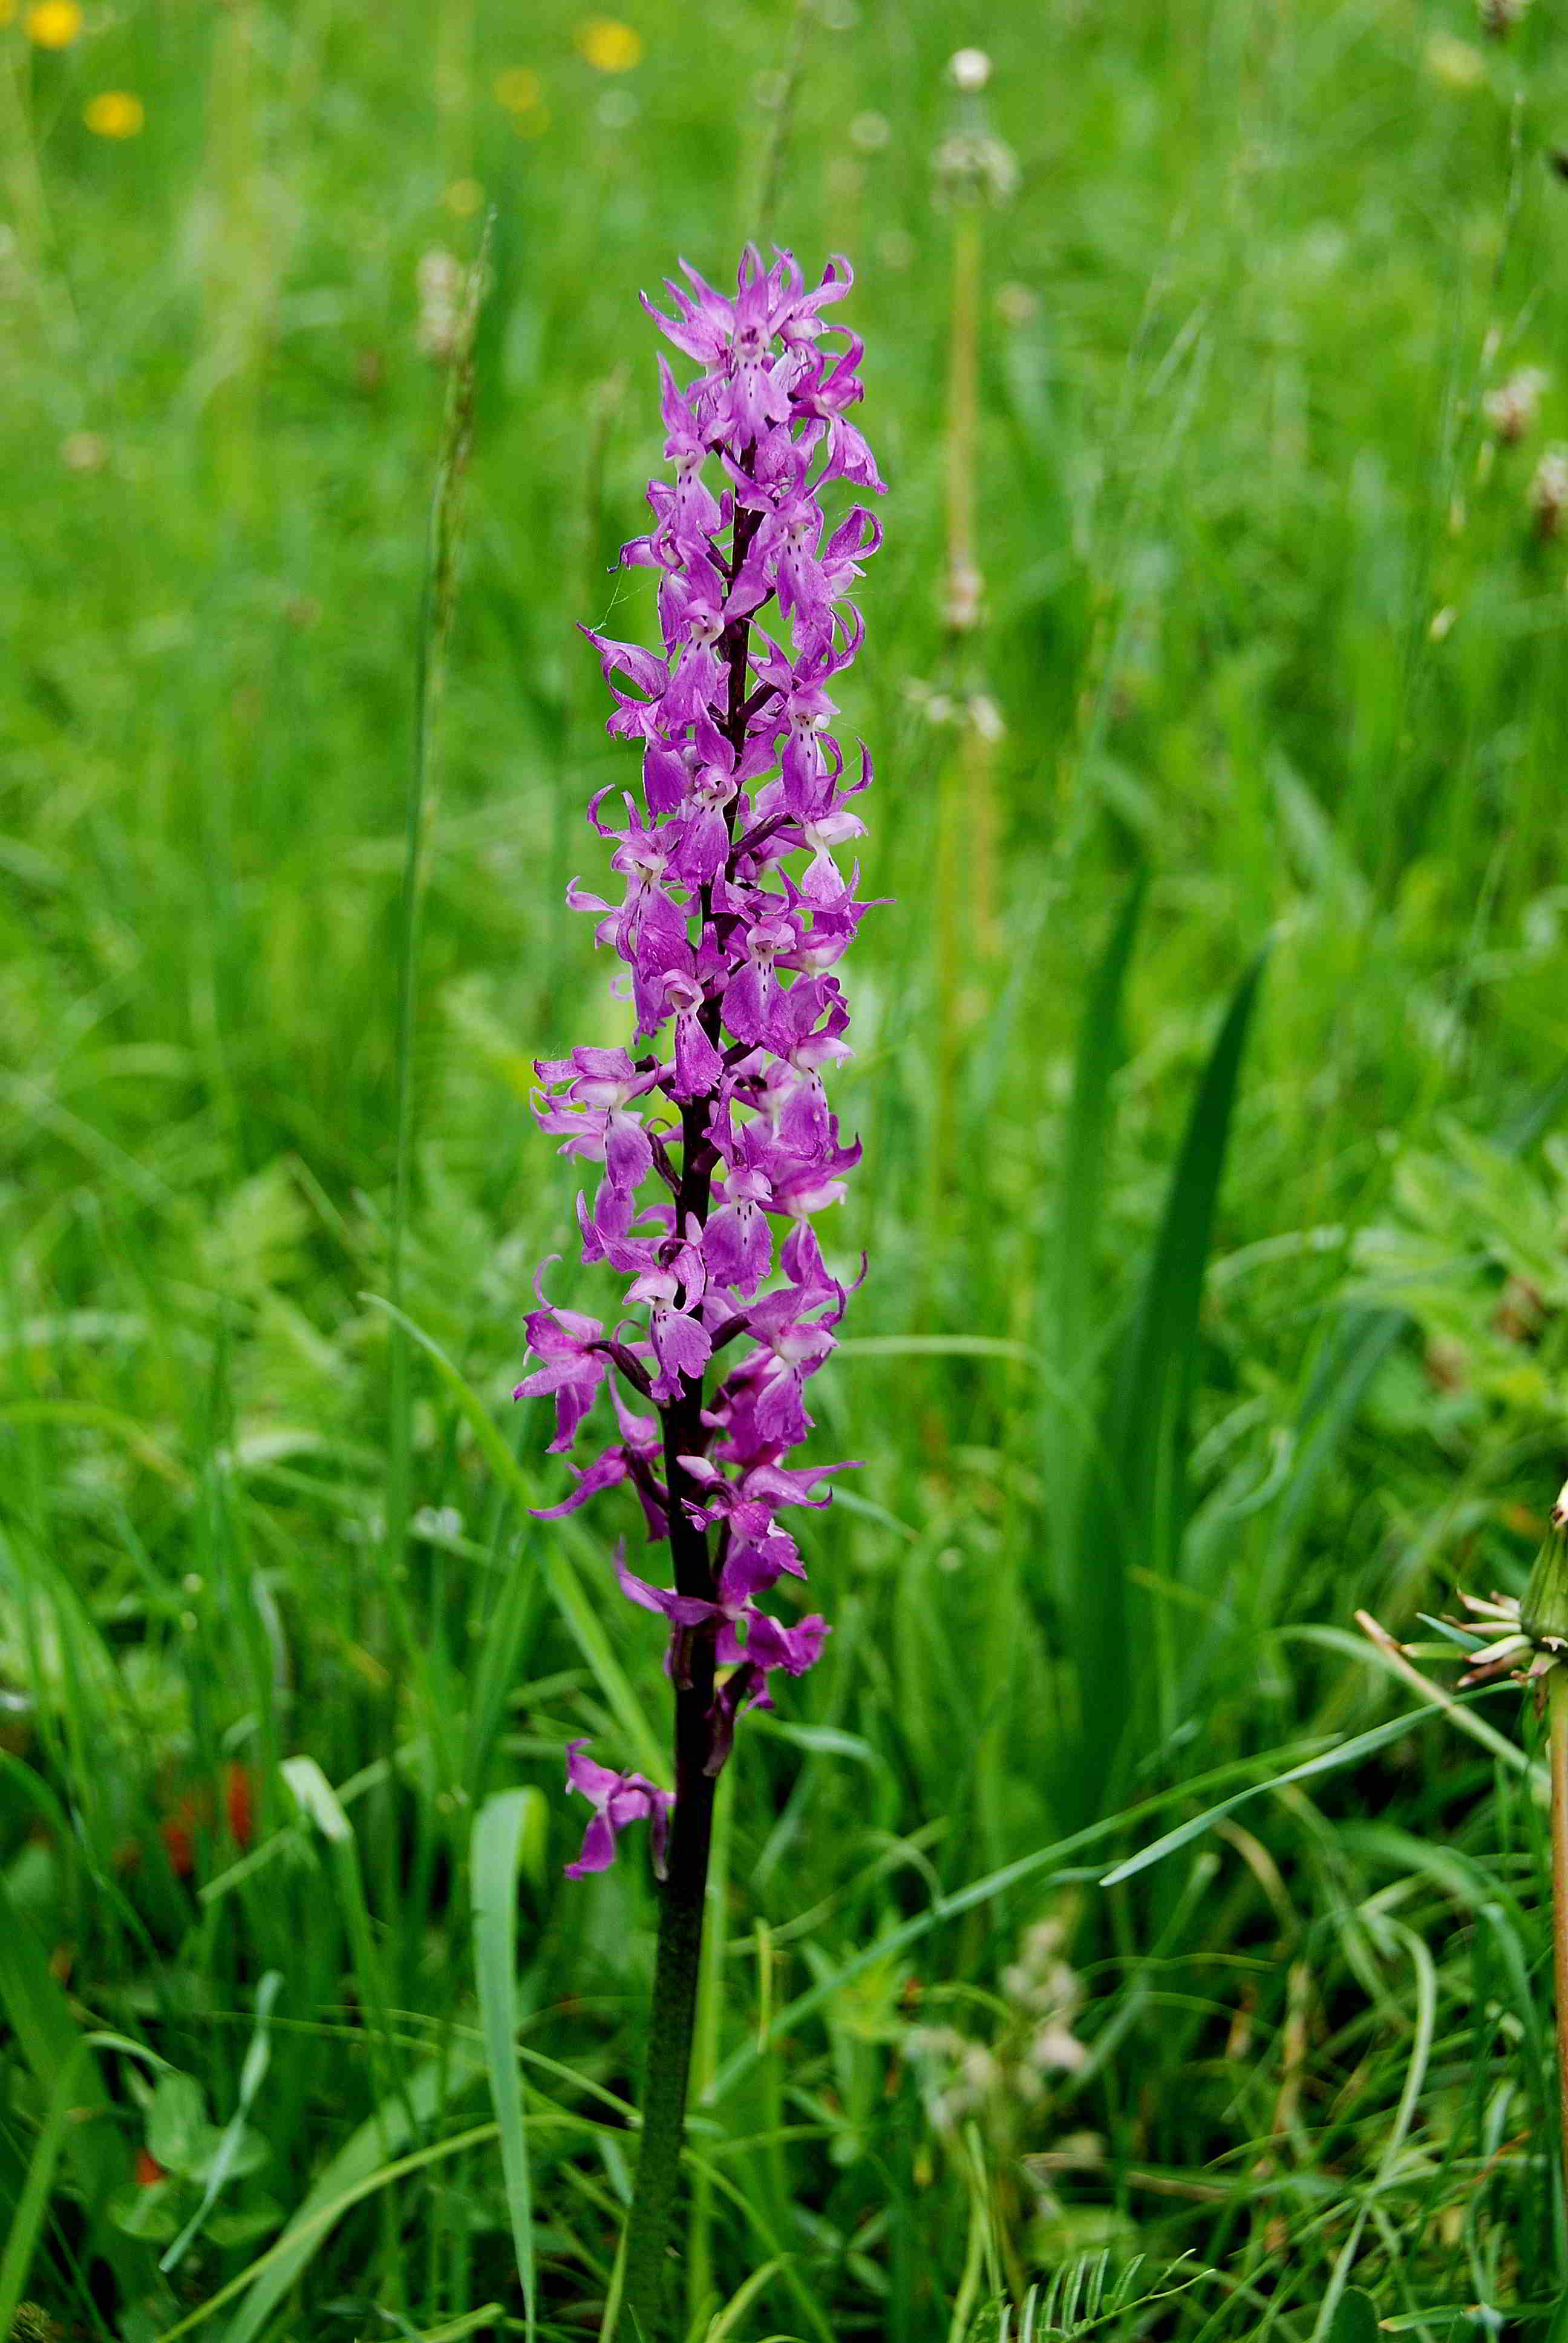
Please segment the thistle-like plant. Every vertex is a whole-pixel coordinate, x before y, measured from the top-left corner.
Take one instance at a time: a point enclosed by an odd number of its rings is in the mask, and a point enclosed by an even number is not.
[[[1547,1717],[1553,1961],[1555,1989],[1561,2177],[1564,2197],[1568,2203],[1568,1486],[1565,1482],[1554,1503],[1523,1597],[1493,1592],[1483,1598],[1462,1592],[1459,1598],[1465,1617],[1439,1622],[1462,1648],[1469,1664],[1458,1682],[1462,1690],[1510,1678],[1533,1690],[1537,1710]],[[1413,1652],[1432,1655],[1446,1647],[1402,1645],[1365,1610],[1356,1612],[1357,1622],[1395,1671],[1452,1712],[1456,1703],[1411,1664]]]
[[[743,1711],[771,1705],[771,1680],[809,1668],[829,1633],[823,1617],[761,1607],[807,1572],[784,1513],[829,1503],[828,1475],[846,1466],[789,1461],[812,1428],[804,1387],[832,1353],[849,1289],[827,1263],[815,1225],[859,1158],[826,1101],[823,1074],[848,1056],[848,1009],[836,970],[866,908],[837,857],[865,827],[851,805],[872,778],[863,745],[852,772],[834,730],[833,683],[859,649],[863,622],[849,596],[881,531],[859,493],[885,486],[849,410],[861,398],[859,339],[823,318],[852,283],[841,258],[809,289],[788,252],[769,266],[748,246],[731,298],[684,266],[688,286],[668,284],[672,316],[643,302],[667,339],[700,370],[684,385],[660,357],[660,406],[672,475],[649,484],[653,528],[622,548],[621,562],[656,572],[662,653],[589,630],[615,704],[607,729],[641,748],[641,794],[597,795],[588,814],[626,890],[616,904],[572,881],[567,900],[596,920],[596,941],[624,963],[614,987],[635,1018],[631,1048],[588,1048],[540,1063],[539,1121],[569,1155],[601,1166],[595,1191],[578,1199],[581,1262],[625,1280],[618,1310],[596,1318],[547,1302],[526,1321],[535,1367],[518,1395],[554,1394],[557,1453],[571,1449],[604,1387],[618,1426],[549,1519],[623,1482],[637,1493],[650,1543],[668,1545],[668,1584],[616,1562],[622,1594],[667,1622],[674,1702],[673,1791],[593,1762],[581,1741],[568,1751],[568,1781],[594,1808],[572,1875],[604,1869],[627,1825],[648,1820],[661,1906],[642,2140],[625,2252],[623,2304],[644,2335],[655,2332],[675,2206],[715,1785]]]

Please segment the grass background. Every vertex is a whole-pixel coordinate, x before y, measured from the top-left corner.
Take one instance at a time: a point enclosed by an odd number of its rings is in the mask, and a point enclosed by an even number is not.
[[[594,2335],[627,2187],[653,1913],[638,1860],[573,1887],[563,1745],[656,1767],[665,1726],[655,1630],[608,1594],[617,1501],[547,1533],[524,1510],[561,1493],[538,1410],[508,1408],[534,1262],[567,1245],[572,1183],[529,1118],[530,1058],[621,1031],[563,883],[599,866],[580,808],[626,771],[576,619],[647,635],[646,597],[607,573],[658,456],[651,335],[634,299],[683,253],[718,277],[755,223],[774,153],[773,230],[808,263],[851,253],[872,438],[892,486],[848,713],[878,758],[853,1063],[838,1095],[867,1157],[834,1242],[872,1264],[823,1399],[820,1453],[866,1459],[811,1543],[831,1646],[726,1775],[683,2300],[692,2335],[991,2338],[1017,2330],[1349,2343],[1372,2331],[1540,2333],[1568,2278],[1550,2086],[1540,1773],[1510,1691],[1445,1715],[1351,1628],[1358,1604],[1408,1636],[1461,1585],[1519,1589],[1562,1471],[1568,1167],[1562,824],[1566,550],[1533,529],[1526,483],[1568,413],[1563,379],[1519,447],[1495,447],[1480,400],[1519,365],[1563,367],[1568,48],[1546,0],[1503,42],[1456,0],[1213,1],[635,9],[618,44],[558,4],[94,1],[57,47],[0,11],[6,685],[0,720],[0,2312],[27,2337]],[[418,340],[421,256],[470,256],[496,213],[450,649],[411,832],[423,578],[445,383]],[[944,624],[955,237],[979,235],[977,538],[987,622],[960,644]],[[944,61],[965,40],[992,53],[990,120],[1019,182],[981,220],[933,201],[932,155],[956,126]],[[1253,1795],[1111,1887],[1104,1875],[1243,1789]],[[95,135],[84,113],[106,90],[141,101],[135,136]]]

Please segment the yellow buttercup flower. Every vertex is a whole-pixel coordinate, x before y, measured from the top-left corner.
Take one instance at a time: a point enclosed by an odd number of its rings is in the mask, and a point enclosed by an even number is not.
[[[0,0],[0,27],[14,22],[16,12],[16,0]]]
[[[543,81],[539,74],[531,68],[520,66],[505,68],[497,75],[494,84],[495,96],[502,106],[516,113],[525,113],[538,107],[543,95]]]
[[[470,176],[454,181],[446,190],[445,200],[447,209],[457,218],[468,218],[478,211],[484,201],[484,190],[479,182]]]
[[[597,70],[607,73],[619,73],[632,69],[641,62],[645,48],[641,36],[633,27],[612,18],[594,16],[582,21],[573,36],[579,55]]]
[[[96,135],[112,139],[126,139],[136,136],[144,126],[145,110],[142,101],[133,94],[116,90],[99,93],[90,99],[84,111],[84,120],[87,127]]]
[[[36,4],[29,9],[25,20],[25,30],[33,43],[44,48],[63,49],[74,42],[82,29],[83,13],[77,0],[36,0]]]

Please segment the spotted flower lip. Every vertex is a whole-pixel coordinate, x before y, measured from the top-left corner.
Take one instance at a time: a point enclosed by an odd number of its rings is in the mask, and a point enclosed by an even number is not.
[[[649,527],[622,546],[622,565],[653,573],[657,649],[586,628],[612,702],[606,730],[640,750],[641,797],[617,784],[596,794],[588,816],[620,890],[574,878],[567,900],[591,918],[596,945],[614,956],[636,1025],[629,1047],[579,1047],[539,1061],[536,1118],[568,1159],[602,1166],[597,1191],[578,1199],[581,1263],[625,1279],[620,1305],[593,1318],[545,1302],[524,1323],[535,1366],[517,1393],[556,1399],[555,1453],[573,1448],[604,1384],[615,1394],[619,1436],[584,1463],[549,1520],[629,1483],[654,1543],[669,1540],[676,1587],[617,1565],[627,1599],[665,1619],[677,1691],[712,1684],[708,1774],[722,1765],[741,1711],[770,1704],[769,1680],[812,1665],[829,1632],[819,1614],[789,1620],[760,1605],[806,1569],[781,1513],[827,1505],[833,1466],[789,1462],[811,1430],[808,1387],[832,1357],[850,1290],[828,1270],[816,1220],[841,1200],[860,1148],[842,1136],[825,1083],[851,1055],[839,966],[867,909],[851,846],[867,835],[859,803],[873,775],[863,744],[848,758],[837,731],[839,689],[865,632],[854,598],[882,535],[868,500],[886,486],[849,413],[861,400],[862,341],[838,319],[854,277],[839,256],[809,286],[791,253],[745,248],[731,295],[686,263],[644,307],[675,356],[659,354],[658,402],[668,473],[648,485]],[[627,1820],[668,1821],[650,1784],[595,1765],[574,1743],[568,1778],[596,1807],[578,1871],[603,1868]],[[628,1414],[616,1378],[655,1415]]]

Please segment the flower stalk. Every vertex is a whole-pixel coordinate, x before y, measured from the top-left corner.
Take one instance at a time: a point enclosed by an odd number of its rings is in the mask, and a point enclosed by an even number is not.
[[[1552,1879],[1552,1933],[1560,2117],[1560,2164],[1564,2206],[1568,2210],[1568,1485],[1565,1482],[1556,1500],[1523,1599],[1498,1594],[1460,1597],[1469,1617],[1462,1624],[1470,1632],[1487,1632],[1493,1638],[1473,1652],[1461,1686],[1487,1683],[1506,1675],[1535,1687],[1546,1716],[1550,1795],[1549,1830]]]
[[[617,1548],[620,1592],[665,1622],[674,1704],[672,1791],[568,1749],[568,1781],[593,1808],[572,1876],[608,1868],[622,1828],[647,1821],[659,1887],[659,1922],[641,2146],[622,2263],[621,2328],[649,2338],[662,2333],[699,1974],[716,1783],[745,1710],[771,1705],[770,1677],[801,1674],[821,1654],[828,1623],[760,1606],[807,1569],[781,1513],[829,1503],[823,1483],[846,1465],[788,1462],[812,1428],[804,1389],[832,1353],[850,1291],[828,1265],[815,1225],[859,1158],[828,1106],[823,1074],[849,1056],[847,1006],[836,970],[867,907],[834,855],[865,827],[849,805],[872,779],[863,745],[854,779],[835,733],[829,684],[857,654],[864,627],[849,594],[881,532],[856,491],[884,487],[848,411],[860,397],[859,338],[821,316],[850,289],[849,266],[836,257],[813,289],[785,251],[769,266],[748,246],[731,298],[683,266],[688,285],[668,284],[673,317],[644,304],[670,343],[701,369],[684,387],[662,360],[660,407],[674,477],[649,484],[653,528],[621,548],[622,563],[656,571],[662,653],[588,630],[615,705],[607,729],[641,746],[641,801],[624,792],[624,819],[606,816],[604,789],[588,810],[626,890],[618,905],[571,884],[567,896],[623,966],[612,990],[633,1009],[635,1050],[581,1047],[538,1066],[538,1120],[568,1155],[603,1167],[595,1192],[578,1197],[579,1260],[627,1281],[609,1322],[547,1302],[526,1321],[535,1366],[516,1395],[555,1397],[555,1453],[567,1452],[606,1390],[618,1429],[546,1520],[622,1483],[637,1497],[650,1544],[668,1545],[669,1584],[635,1576]]]
[[[934,203],[950,216],[947,409],[944,452],[945,578],[943,602],[945,680],[956,723],[955,745],[941,767],[938,795],[936,978],[940,1021],[933,1172],[938,1212],[943,1210],[960,1176],[950,1134],[958,1128],[957,1091],[970,1034],[985,1009],[985,995],[972,978],[995,960],[1000,945],[997,910],[998,812],[992,754],[998,726],[994,706],[983,689],[987,585],[978,562],[981,320],[985,279],[984,211],[1010,200],[1017,173],[1010,152],[990,131],[985,95],[992,69],[985,52],[965,47],[950,57],[946,74],[952,94],[950,129],[932,157]]]

